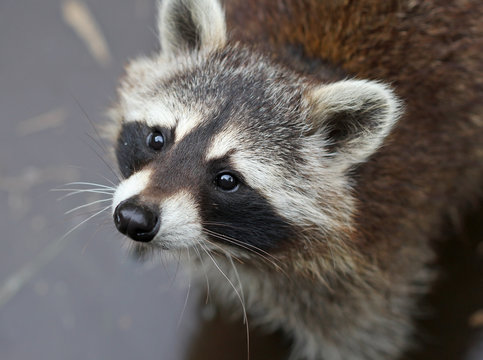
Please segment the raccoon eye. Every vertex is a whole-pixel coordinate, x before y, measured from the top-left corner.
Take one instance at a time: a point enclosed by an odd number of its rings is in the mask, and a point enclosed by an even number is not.
[[[232,174],[227,172],[223,172],[223,173],[218,174],[215,180],[215,183],[217,187],[223,191],[230,192],[236,191],[237,190],[239,186],[239,182],[237,178],[233,175]]]
[[[161,132],[157,131],[152,131],[148,136],[146,140],[146,142],[147,146],[156,151],[158,151],[162,149],[164,145],[165,141],[164,137]]]

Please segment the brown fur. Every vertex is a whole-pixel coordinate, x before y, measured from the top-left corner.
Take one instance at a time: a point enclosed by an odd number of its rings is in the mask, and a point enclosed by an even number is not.
[[[323,59],[339,65],[349,74],[364,78],[389,81],[406,103],[405,114],[383,148],[366,164],[361,166],[357,174],[356,196],[359,200],[358,231],[356,242],[367,255],[388,266],[395,266],[404,260],[393,256],[412,243],[416,248],[428,239],[440,238],[443,223],[454,219],[460,210],[475,200],[475,194],[481,193],[483,161],[483,58],[483,7],[478,0],[386,1],[362,0],[357,1],[343,0],[338,1],[302,0],[287,1],[253,0],[244,2],[226,1],[228,28],[233,38],[246,43],[268,45],[273,52],[284,53],[287,45],[301,47],[306,57]]]
[[[253,46],[268,49],[273,53],[285,54],[295,51],[306,60],[322,59],[339,66],[350,75],[390,82],[405,103],[405,114],[383,148],[355,173],[355,195],[358,200],[355,231],[349,234],[353,248],[352,261],[369,284],[391,297],[408,297],[418,290],[416,284],[430,275],[423,268],[433,257],[430,241],[443,238],[446,223],[456,224],[460,215],[481,196],[483,180],[483,4],[477,0],[384,1],[364,0],[353,1],[289,0],[245,0],[224,2],[231,38]],[[294,266],[312,277],[324,278],[327,274],[320,274],[321,268],[314,257],[302,251],[294,255]],[[331,283],[335,303],[354,302],[343,298],[364,298],[364,290],[346,285],[340,287]],[[411,315],[415,309],[407,302],[407,315]],[[330,304],[325,305],[328,313],[338,307]],[[372,273],[373,279],[368,281],[367,275]],[[292,291],[297,292],[300,287],[295,285]]]

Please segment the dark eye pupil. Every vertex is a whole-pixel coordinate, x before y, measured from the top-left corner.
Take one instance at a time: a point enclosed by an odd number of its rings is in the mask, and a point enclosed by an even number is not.
[[[228,173],[223,173],[218,175],[216,181],[216,185],[222,190],[227,191],[231,191],[235,190],[238,186],[238,182],[236,178],[232,175]]]
[[[155,132],[150,133],[147,138],[147,144],[151,149],[156,150],[161,150],[164,145],[164,139],[163,135],[159,132],[157,131],[153,131]]]

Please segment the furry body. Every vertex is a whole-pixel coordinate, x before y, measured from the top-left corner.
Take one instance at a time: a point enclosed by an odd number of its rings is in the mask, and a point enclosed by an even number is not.
[[[480,196],[483,179],[482,8],[478,1],[264,1],[225,1],[226,22],[217,1],[166,0],[161,4],[160,25],[161,54],[131,62],[120,85],[118,103],[113,109],[119,166],[124,178],[114,198],[113,209],[118,229],[141,242],[135,247],[140,255],[159,250],[193,248],[201,257],[199,264],[215,281],[220,299],[240,301],[220,268],[243,295],[254,322],[285,330],[294,340],[293,359],[395,359],[411,345],[417,298],[430,286],[432,275],[425,267],[434,257],[430,241],[442,238],[445,224],[453,221]],[[130,233],[122,222],[132,208],[149,208],[159,222],[148,227],[150,239]],[[238,184],[226,192],[219,177],[228,175]],[[152,133],[163,136],[160,150],[150,143]],[[118,208],[128,200],[130,208],[123,213]],[[343,81],[351,77],[378,81]],[[396,95],[380,81],[391,83]]]

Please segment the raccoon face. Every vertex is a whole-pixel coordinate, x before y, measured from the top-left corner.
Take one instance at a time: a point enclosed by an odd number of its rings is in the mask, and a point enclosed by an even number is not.
[[[224,17],[220,6],[216,0],[164,0],[160,8],[159,27],[162,52],[155,57],[138,59],[129,65],[119,88],[119,100],[113,112],[117,128],[116,154],[120,171],[125,179],[118,186],[113,202],[114,221],[119,231],[136,241],[142,250],[195,247],[239,251],[247,255],[260,251],[276,253],[289,246],[305,246],[304,241],[330,241],[338,232],[350,226],[354,206],[349,187],[348,170],[367,159],[379,147],[398,117],[398,102],[387,87],[379,83],[355,80],[320,85],[274,63],[253,51],[227,41]]]

